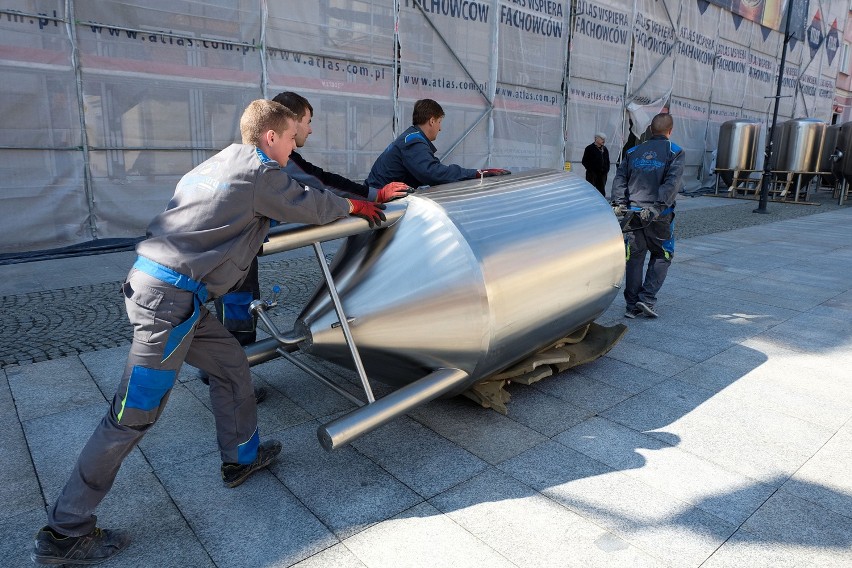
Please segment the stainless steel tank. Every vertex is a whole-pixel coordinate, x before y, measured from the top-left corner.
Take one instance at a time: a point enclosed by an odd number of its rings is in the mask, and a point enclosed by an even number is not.
[[[369,377],[391,385],[406,385],[439,368],[458,368],[469,376],[456,390],[460,392],[482,378],[507,367],[580,328],[602,314],[614,299],[625,271],[623,235],[607,201],[586,181],[569,172],[536,172],[439,186],[408,197],[406,214],[390,228],[350,237],[335,257],[331,271],[351,327],[351,331]],[[297,328],[302,327],[308,339],[298,346],[304,351],[352,368],[352,358],[330,299],[324,289],[317,292],[298,318]]]
[[[749,119],[734,119],[723,123],[720,127],[719,138],[717,147],[716,166],[717,173],[727,187],[732,185],[735,171],[754,170],[756,165],[761,126],[760,121]]]
[[[843,153],[843,155],[839,161],[839,173],[846,179],[847,183],[852,183],[852,122],[846,122],[841,125],[838,137],[838,146]]]
[[[798,118],[783,123],[780,143],[780,147],[776,148],[778,156],[774,169],[778,171],[791,172],[805,172],[810,173],[819,171],[818,169],[825,135],[826,123],[821,120],[810,118]]]
[[[754,170],[758,152],[758,143],[760,136],[761,124],[758,120],[744,119],[736,119],[725,122],[720,126],[719,139],[717,149],[716,165],[717,169],[732,170]]]
[[[818,169],[822,174],[822,183],[826,185],[834,185],[840,177],[836,174],[839,172],[840,160],[835,159],[835,152],[839,147],[840,125],[831,125],[826,127],[823,145],[820,158]]]

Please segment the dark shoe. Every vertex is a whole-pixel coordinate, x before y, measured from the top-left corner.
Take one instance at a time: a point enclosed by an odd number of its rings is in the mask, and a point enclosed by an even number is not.
[[[221,471],[224,484],[230,488],[236,487],[245,481],[254,472],[267,467],[280,452],[282,448],[281,442],[275,440],[269,440],[260,444],[256,458],[252,464],[223,463]]]
[[[636,303],[636,307],[643,313],[647,316],[653,318],[657,318],[658,314],[654,311],[652,307],[643,302],[640,301]]]
[[[627,308],[624,317],[628,318],[633,319],[643,314],[642,310],[638,309],[640,308]]]
[[[130,542],[129,534],[123,531],[96,528],[89,534],[78,537],[72,537],[60,535],[46,526],[37,533],[34,548],[31,554],[31,558],[35,563],[45,565],[94,565],[105,561],[122,551]]]
[[[204,371],[199,369],[198,376],[199,380],[206,385],[209,385],[209,377],[208,373]]]

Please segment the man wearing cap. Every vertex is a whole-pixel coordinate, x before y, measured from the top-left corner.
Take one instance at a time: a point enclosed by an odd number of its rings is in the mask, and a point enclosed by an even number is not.
[[[605,193],[606,183],[610,167],[610,163],[609,152],[605,145],[606,135],[601,132],[595,133],[594,142],[586,147],[584,153],[582,160],[582,164],[586,171],[586,180],[590,183],[605,197]]]

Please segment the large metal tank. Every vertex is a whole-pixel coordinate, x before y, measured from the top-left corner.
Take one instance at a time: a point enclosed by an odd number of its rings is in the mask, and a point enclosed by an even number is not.
[[[825,135],[826,123],[821,120],[810,118],[799,118],[784,122],[782,127],[780,147],[776,148],[779,157],[775,163],[775,170],[789,172],[816,172],[818,169]]]
[[[825,185],[833,185],[839,180],[840,161],[834,159],[836,148],[838,150],[840,130],[840,125],[831,125],[826,127],[824,139],[818,169],[822,174],[822,183]]]
[[[717,172],[725,186],[731,186],[733,182],[734,171],[754,170],[757,159],[758,149],[758,142],[760,138],[761,123],[757,120],[747,119],[734,119],[723,123],[720,127],[719,139],[717,147],[716,168]]]
[[[757,161],[758,143],[760,136],[761,124],[758,120],[744,119],[736,119],[725,122],[720,126],[719,139],[717,149],[716,168],[726,170],[753,170]]]
[[[837,145],[839,149],[844,153],[839,162],[839,173],[848,183],[852,183],[852,122],[846,122],[841,125]]]
[[[390,385],[407,385],[440,368],[458,368],[469,376],[457,391],[534,353],[599,317],[613,301],[625,271],[623,235],[607,201],[586,181],[569,172],[538,171],[518,175],[439,186],[408,197],[406,214],[390,228],[350,237],[335,257],[331,270],[368,376]],[[336,315],[324,289],[318,291],[297,320],[308,338],[299,349],[352,368],[352,358]]]

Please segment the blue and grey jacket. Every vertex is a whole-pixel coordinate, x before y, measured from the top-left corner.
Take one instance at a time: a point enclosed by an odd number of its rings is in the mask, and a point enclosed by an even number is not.
[[[685,158],[684,150],[670,141],[663,135],[656,135],[645,142],[630,149],[619,165],[612,185],[611,198],[612,203],[626,204],[633,203],[642,206],[656,205],[663,210],[673,207],[681,187]]]
[[[477,177],[477,170],[462,167],[454,164],[444,166],[435,155],[436,148],[419,127],[413,125],[404,132],[378,157],[371,170],[366,182],[370,188],[380,188],[391,182],[398,181],[403,182],[412,187],[449,183]]]
[[[166,210],[156,216],[148,227],[146,239],[137,244],[136,250],[139,255],[195,282],[204,282],[211,298],[220,297],[243,281],[269,229],[271,220],[318,225],[327,223],[349,215],[349,201],[321,188],[304,188],[288,176],[277,162],[271,160],[252,145],[232,144],[182,177]]]

